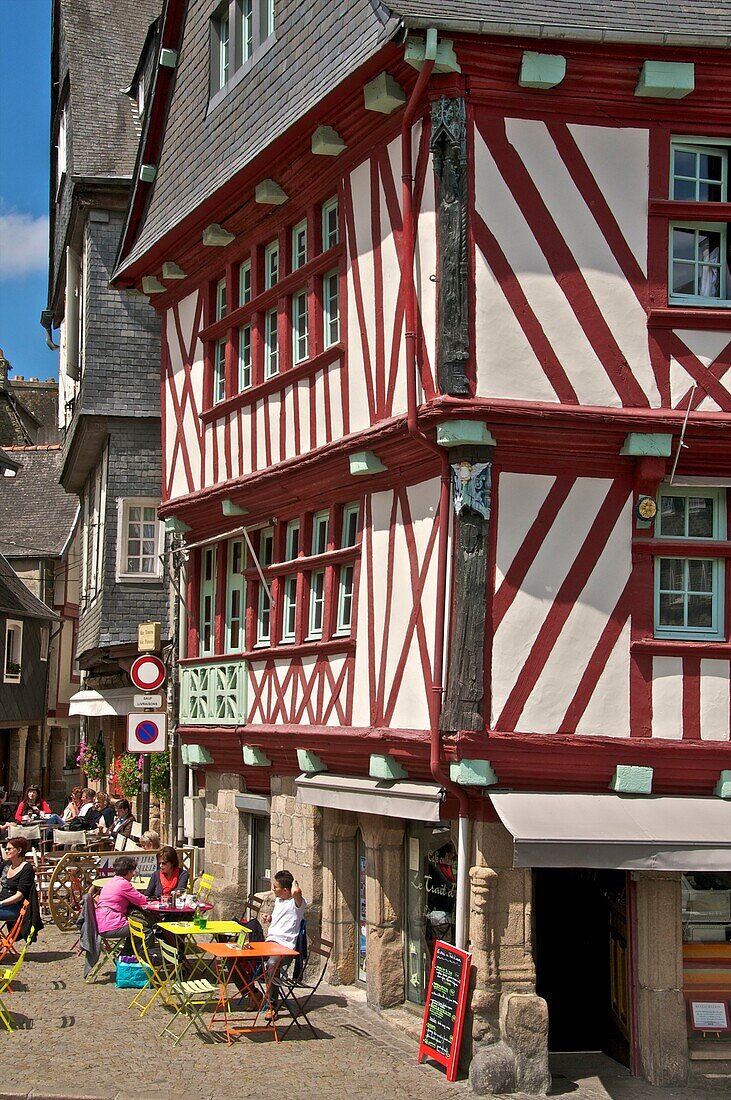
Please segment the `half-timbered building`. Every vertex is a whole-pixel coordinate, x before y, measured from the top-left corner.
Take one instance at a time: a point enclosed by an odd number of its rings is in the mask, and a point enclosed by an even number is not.
[[[115,282],[147,292],[163,319],[162,408],[164,459],[162,516],[185,539],[188,574],[178,727],[194,790],[206,792],[206,861],[232,899],[262,887],[275,864],[295,869],[324,937],[333,942],[332,981],[365,982],[371,1004],[422,1003],[435,938],[469,945],[475,966],[467,1054],[476,1091],[540,1091],[548,1085],[547,1050],[605,1050],[657,1084],[682,1082],[705,1041],[694,1004],[726,1005],[731,995],[729,684],[729,368],[731,364],[728,173],[731,138],[722,90],[731,74],[726,4],[597,2],[319,3],[169,0]]]

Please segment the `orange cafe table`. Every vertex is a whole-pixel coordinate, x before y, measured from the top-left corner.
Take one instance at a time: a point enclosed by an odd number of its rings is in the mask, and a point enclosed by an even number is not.
[[[241,947],[227,943],[214,942],[200,945],[201,949],[214,957],[219,981],[219,998],[208,1026],[212,1030],[217,1016],[222,1012],[227,1043],[231,1043],[231,1036],[243,1033],[273,1032],[276,1042],[280,1041],[274,1020],[259,1023],[259,1018],[269,1005],[270,990],[285,959],[298,957],[297,951],[274,942],[255,942]],[[240,980],[236,984],[240,988],[242,997],[249,995],[258,1001],[260,995],[253,978],[245,972],[244,964],[251,962],[264,964],[268,958],[276,958],[280,961],[268,971],[265,966],[261,978],[264,985],[264,994],[259,1009],[250,1009],[248,1022],[245,1018],[233,1018],[229,1008],[228,984],[235,981],[237,974]]]

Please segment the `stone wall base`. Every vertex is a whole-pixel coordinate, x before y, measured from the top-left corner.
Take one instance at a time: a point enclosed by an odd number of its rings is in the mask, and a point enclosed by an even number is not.
[[[469,1076],[471,1086],[475,1094],[485,1096],[518,1093],[542,1096],[547,1095],[551,1082],[547,1048],[548,1028],[548,1011],[546,1002],[535,994],[503,993],[500,999],[500,1040],[478,1046],[471,1062]]]

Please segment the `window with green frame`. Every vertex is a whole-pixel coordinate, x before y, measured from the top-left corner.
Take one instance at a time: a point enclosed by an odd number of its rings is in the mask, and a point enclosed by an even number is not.
[[[655,524],[656,538],[674,541],[676,553],[672,555],[660,553],[654,559],[654,632],[656,637],[692,640],[723,640],[725,627],[723,614],[725,558],[705,557],[700,552],[688,557],[682,554],[682,542],[711,543],[726,539],[726,489],[689,488],[677,486],[662,486],[658,494],[658,512]]]
[[[669,304],[704,306],[731,305],[731,273],[729,269],[729,231],[727,221],[673,221],[669,225]],[[671,144],[670,177],[670,200],[687,203],[701,202],[707,204],[728,202],[728,171],[729,147],[723,139],[676,138]]]
[[[228,544],[225,640],[226,653],[240,653],[245,647],[246,580],[244,573],[247,559],[245,543],[242,538],[230,540]]]
[[[209,656],[214,653],[215,639],[215,603],[216,581],[216,546],[202,548],[201,556],[199,645],[199,656]]]

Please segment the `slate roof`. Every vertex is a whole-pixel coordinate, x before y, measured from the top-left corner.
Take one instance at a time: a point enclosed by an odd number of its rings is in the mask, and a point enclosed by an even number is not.
[[[731,47],[731,0],[713,3],[702,0],[542,0],[417,0],[396,0],[389,5],[409,27],[442,26],[474,33],[556,36],[557,29],[563,30],[561,37],[569,37],[568,32],[573,29],[579,38],[596,37],[602,40],[642,41],[678,44],[683,40],[691,44],[696,38],[720,38],[719,46]]]
[[[0,554],[0,612],[21,617],[32,618],[48,621],[58,620],[59,616],[50,609],[29,590],[16,574],[5,557]]]
[[[277,7],[277,39],[273,47],[216,109],[209,111],[208,57],[210,28],[209,22],[213,7],[210,0],[188,0],[185,34],[152,197],[141,233],[116,275],[249,163],[360,66],[369,60],[399,29],[399,20],[376,0],[348,0],[347,11],[333,17],[333,0],[311,0],[305,7],[300,0],[279,0]]]
[[[61,466],[61,447],[55,446],[7,448],[5,453],[20,466],[15,477],[0,477],[0,553],[11,559],[35,557],[60,557],[75,526],[78,509],[78,498],[64,491],[59,482]]]
[[[131,177],[141,130],[135,106],[125,92],[131,82],[150,23],[160,14],[163,0],[60,0],[61,18],[69,56],[71,153],[69,170],[76,177]]]
[[[18,470],[18,462],[0,448],[0,470],[6,469],[13,470]]]
[[[351,74],[406,28],[435,26],[456,32],[643,42],[672,45],[689,44],[731,47],[731,0],[711,4],[703,0],[432,0],[395,0],[387,5],[379,0],[339,0],[335,16],[332,0],[312,0],[306,7],[298,0],[277,0],[277,42],[221,104],[209,110],[208,68],[210,0],[188,0],[184,35],[155,183],[140,231],[128,224],[122,239],[115,278],[139,260],[152,246],[183,221]],[[163,21],[169,36],[172,29],[171,0],[167,0]]]

